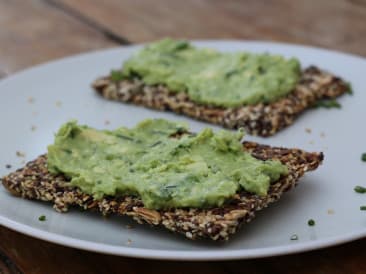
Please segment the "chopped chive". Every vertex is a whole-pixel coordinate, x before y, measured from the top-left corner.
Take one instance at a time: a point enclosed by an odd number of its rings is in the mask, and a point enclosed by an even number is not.
[[[364,210],[362,211],[366,210],[366,206],[360,206],[360,210]]]
[[[309,219],[311,220],[308,220],[308,225],[310,226],[314,226],[315,225],[315,221],[313,219]]]
[[[72,150],[68,149],[62,149],[64,152],[68,154],[72,154]]]
[[[183,133],[187,131],[186,128],[182,127],[183,126],[178,126],[176,129],[178,134],[179,133]]]
[[[162,143],[162,141],[158,141],[156,142],[151,145],[150,146],[150,147],[154,147]]]
[[[225,77],[228,78],[235,74],[239,72],[239,70],[238,69],[234,69],[232,70],[231,70],[225,73]]]
[[[117,82],[121,81],[123,79],[123,75],[121,71],[116,70],[112,70],[110,74],[110,77],[112,81]]]
[[[293,234],[290,239],[291,240],[298,240],[298,235],[297,234]]]
[[[353,95],[353,90],[352,86],[350,82],[348,82],[346,83],[347,89],[347,93],[351,95]]]
[[[159,130],[152,130],[152,133],[164,135],[167,135],[167,132]]]
[[[116,136],[122,139],[129,140],[130,141],[134,141],[134,139],[128,136],[120,134],[116,134]]]
[[[180,50],[185,49],[189,47],[189,43],[186,41],[180,41],[176,44],[175,48],[176,50]]]
[[[328,100],[322,100],[318,101],[315,105],[315,107],[320,108],[318,107],[323,107],[328,109],[331,108],[341,108],[340,102],[339,104],[335,99],[330,99]]]
[[[366,162],[366,153],[362,153],[361,158],[362,161]]]
[[[44,215],[40,215],[42,216],[39,216],[38,220],[41,221],[45,221],[46,220],[46,216]]]
[[[354,191],[358,193],[366,193],[366,188],[361,186],[356,186],[355,188],[354,186]]]

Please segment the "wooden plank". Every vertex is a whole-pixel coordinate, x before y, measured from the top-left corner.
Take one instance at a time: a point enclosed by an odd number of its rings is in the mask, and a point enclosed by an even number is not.
[[[59,274],[64,273],[88,273],[92,274],[103,273],[135,273],[148,274],[157,272],[161,274],[182,273],[199,273],[203,274],[208,273],[216,274],[223,273],[243,273],[260,274],[273,273],[290,274],[294,273],[303,274],[311,273],[315,274],[330,273],[334,274],[341,273],[350,273],[361,274],[366,273],[366,265],[364,264],[366,239],[336,247],[300,254],[261,259],[220,262],[184,262],[145,260],[99,254],[56,245],[39,240],[2,228],[0,232],[1,245],[0,254],[5,250],[9,259],[16,263],[19,270],[24,273],[34,274],[45,273]],[[0,261],[0,273],[16,273],[13,266],[9,272],[4,272]]]
[[[75,18],[57,9],[42,1],[36,0],[29,1],[15,0],[10,1],[0,0],[0,74],[3,76],[24,68],[53,59],[58,58],[77,53],[116,45],[116,43],[106,38],[104,34],[86,25]]]
[[[366,266],[363,262],[366,255],[366,251],[364,247],[366,243],[366,239],[362,239],[357,241],[333,247],[305,253],[268,258],[264,259],[251,260],[249,261],[263,270],[259,273],[298,274],[346,274],[344,273],[361,274],[366,273]],[[235,273],[237,269],[241,269],[242,265],[242,261],[232,261],[227,264],[226,268],[233,273]]]
[[[364,19],[366,15],[366,3],[361,1],[336,0],[332,1],[320,0],[315,3],[311,1],[291,1],[287,0],[267,1],[252,1],[188,0],[183,1],[177,0],[157,0],[153,1],[145,0],[109,0],[99,1],[81,0],[77,1],[69,0],[52,1],[61,6],[65,6],[93,19],[105,28],[134,42],[144,42],[166,37],[180,37],[198,39],[206,39],[231,38],[238,39],[271,40],[312,45],[335,49],[366,55],[366,35],[360,35],[366,33],[366,25]]]
[[[223,267],[218,263],[180,263],[172,262],[162,263],[161,261],[143,260],[121,257],[99,254],[65,247],[49,243],[23,235],[5,228],[0,229],[0,239],[2,239],[0,246],[0,253],[5,250],[8,258],[17,265],[20,271],[27,274],[46,273],[58,274],[59,273],[86,273],[90,274],[107,273],[171,273],[210,273],[215,274],[224,273]],[[5,273],[2,268],[0,259],[0,273]]]

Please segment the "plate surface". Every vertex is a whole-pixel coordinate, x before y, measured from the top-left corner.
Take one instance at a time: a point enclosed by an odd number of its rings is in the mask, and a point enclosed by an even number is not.
[[[214,243],[206,241],[190,241],[179,235],[174,235],[164,230],[136,224],[128,218],[114,217],[106,219],[97,214],[73,210],[66,214],[55,213],[50,204],[25,200],[13,197],[1,186],[0,191],[0,224],[28,235],[68,246],[105,253],[135,257],[186,260],[216,260],[263,257],[305,251],[342,243],[366,236],[366,213],[358,209],[360,205],[366,204],[366,196],[353,191],[353,186],[366,184],[366,163],[360,161],[361,154],[366,151],[366,128],[361,118],[365,117],[366,89],[365,78],[366,62],[363,58],[327,50],[284,44],[261,42],[217,41],[199,41],[196,45],[210,47],[225,51],[246,50],[256,52],[271,52],[299,58],[304,66],[314,64],[344,78],[352,83],[354,90],[353,96],[346,95],[339,99],[342,109],[314,109],[301,116],[294,125],[269,138],[247,136],[247,139],[267,144],[301,148],[310,151],[322,151],[326,154],[324,163],[317,171],[307,174],[296,189],[287,194],[277,203],[259,213],[252,223],[245,225],[228,243]],[[133,46],[90,53],[68,58],[29,69],[2,80],[0,84],[0,104],[2,116],[0,120],[1,135],[0,176],[7,174],[46,151],[47,145],[53,142],[53,135],[60,125],[72,118],[94,127],[111,129],[121,126],[133,126],[139,121],[146,118],[157,117],[190,122],[192,130],[196,131],[211,125],[175,115],[105,100],[95,94],[89,85],[96,77],[107,74],[112,68],[119,68],[122,62],[140,46]],[[312,228],[307,225],[309,218],[317,222]],[[39,215],[46,215],[47,220],[43,222],[38,221]],[[289,240],[294,233],[298,235],[298,241]],[[16,156],[17,151],[26,154],[22,157]]]

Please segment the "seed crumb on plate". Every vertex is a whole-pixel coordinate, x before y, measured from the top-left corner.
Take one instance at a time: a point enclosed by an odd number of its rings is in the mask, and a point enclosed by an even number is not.
[[[19,157],[25,157],[25,153],[20,151],[16,151],[16,156]]]
[[[132,241],[131,239],[128,239],[126,244],[129,245],[133,242]]]
[[[310,133],[312,132],[311,128],[305,128],[306,133],[312,134]]]
[[[58,101],[55,102],[56,107],[61,107],[62,106],[62,102],[58,100]]]
[[[27,101],[29,102],[27,103],[34,103],[35,99],[32,97],[28,97]]]
[[[334,210],[332,209],[328,209],[327,212],[327,214],[332,215],[334,214]]]
[[[38,128],[34,125],[31,126],[31,131],[34,131]]]
[[[298,240],[298,235],[297,234],[293,234],[290,239],[290,240],[295,241],[293,240]]]
[[[110,123],[110,121],[109,120],[105,120],[104,123],[104,125],[109,125]]]

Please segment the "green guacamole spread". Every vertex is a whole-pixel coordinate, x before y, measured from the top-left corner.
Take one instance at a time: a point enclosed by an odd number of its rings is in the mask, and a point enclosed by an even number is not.
[[[248,52],[225,53],[210,49],[202,48],[196,48],[187,42],[169,39],[165,39],[148,45],[134,55],[124,63],[121,78],[140,77],[144,83],[150,85],[161,84],[165,85],[174,92],[186,92],[191,100],[198,103],[223,107],[234,107],[275,101],[291,92],[300,78],[300,65],[297,59],[286,59],[278,55],[246,53]]]
[[[106,195],[135,195],[140,197],[146,207],[154,209],[164,209],[180,207],[197,207],[220,206],[241,189],[260,195],[265,195],[271,182],[278,180],[281,175],[287,174],[287,167],[278,161],[264,161],[253,158],[250,154],[244,151],[240,141],[244,134],[240,131],[236,132],[222,131],[215,133],[210,129],[206,128],[196,135],[187,133],[187,127],[183,124],[160,120],[145,120],[132,129],[122,127],[112,131],[94,129],[87,126],[79,125],[73,121],[66,123],[61,127],[56,135],[54,144],[48,147],[48,168],[51,173],[62,173],[71,179],[71,184],[78,187],[84,192],[90,194],[99,199]]]

